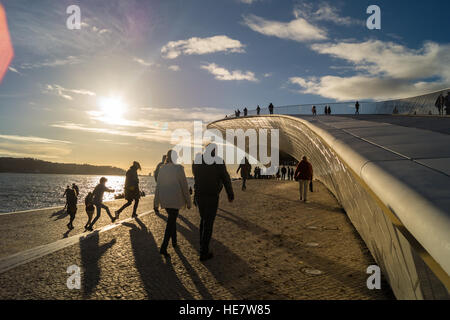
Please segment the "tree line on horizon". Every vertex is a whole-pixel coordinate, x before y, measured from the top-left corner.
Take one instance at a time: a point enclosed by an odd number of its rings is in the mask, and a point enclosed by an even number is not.
[[[86,164],[75,164],[57,163],[31,158],[22,158],[0,157],[0,173],[31,173],[54,174],[79,174],[102,175],[124,175],[126,171],[117,167],[109,166],[98,166]]]

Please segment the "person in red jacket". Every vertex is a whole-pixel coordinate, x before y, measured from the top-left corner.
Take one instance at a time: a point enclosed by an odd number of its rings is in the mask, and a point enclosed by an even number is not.
[[[304,156],[301,161],[298,165],[295,172],[294,176],[296,181],[299,181],[300,199],[306,202],[307,200],[308,186],[311,181],[312,181],[313,177],[313,169],[311,164],[307,161],[307,157],[305,156]]]

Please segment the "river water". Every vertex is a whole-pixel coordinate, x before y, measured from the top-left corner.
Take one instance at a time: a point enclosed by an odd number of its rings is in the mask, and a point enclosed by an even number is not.
[[[75,183],[79,186],[80,191],[79,202],[84,204],[84,199],[88,192],[93,190],[101,177],[96,175],[73,175],[51,174],[31,174],[9,173],[0,173],[0,213],[3,213],[60,206],[64,206],[65,202],[63,195],[66,186]],[[106,186],[115,190],[115,193],[105,193],[104,201],[114,200],[114,195],[123,193],[123,189],[125,180],[125,176],[104,176],[108,179]],[[149,176],[140,176],[140,189],[146,193],[146,195],[153,194],[156,186],[154,178]],[[189,185],[193,185],[193,180],[188,178]]]

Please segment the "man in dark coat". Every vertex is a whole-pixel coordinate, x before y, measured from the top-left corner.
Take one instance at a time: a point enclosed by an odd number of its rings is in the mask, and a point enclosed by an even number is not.
[[[444,103],[446,108],[446,115],[450,115],[450,91],[449,91],[444,99]]]
[[[272,115],[274,111],[274,107],[272,103],[270,103],[269,107],[268,107],[270,115],[271,113]]]
[[[261,109],[259,105],[258,105],[256,109],[257,113],[257,115],[260,115],[260,111]]]
[[[307,157],[305,156],[304,156],[301,161],[298,165],[295,172],[294,176],[296,181],[299,181],[300,200],[307,202],[308,185],[312,181],[313,177],[313,169],[311,164],[307,161]]]
[[[68,229],[70,230],[74,229],[73,224],[77,210],[77,200],[78,200],[76,192],[74,189],[68,189],[66,190],[67,208],[67,213],[69,214],[70,220],[68,224],[67,225]]]
[[[246,183],[247,179],[249,179],[251,172],[251,166],[247,158],[244,158],[242,162],[239,166],[236,172],[236,173],[240,173],[238,172],[241,171],[242,185],[242,190],[245,191],[246,189]]]
[[[443,115],[443,109],[445,101],[445,99],[442,93],[438,96],[438,97],[435,103],[435,105],[438,109],[439,113],[439,115]]]
[[[126,208],[131,205],[133,201],[135,202],[133,209],[132,217],[135,218],[137,217],[137,210],[140,198],[139,181],[137,170],[141,170],[140,164],[135,160],[132,165],[126,173],[125,186],[124,194],[127,201],[120,209],[115,212],[116,218],[117,220],[121,212]]]
[[[203,155],[199,154],[192,166],[192,170],[194,177],[194,202],[198,207],[201,216],[200,227],[200,260],[203,261],[213,258],[213,254],[209,250],[209,245],[212,235],[214,222],[218,207],[220,193],[224,185],[230,202],[234,201],[234,195],[230,178],[223,160],[216,158],[215,162],[209,165],[205,161],[206,150]],[[215,157],[215,149],[213,149],[208,156]]]

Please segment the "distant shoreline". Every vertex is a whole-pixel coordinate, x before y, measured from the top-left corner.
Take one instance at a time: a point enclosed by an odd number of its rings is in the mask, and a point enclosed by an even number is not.
[[[90,173],[61,173],[41,172],[14,172],[4,171],[0,171],[0,174],[34,174],[39,175],[39,174],[58,175],[74,175],[93,176],[102,176],[100,175],[109,176],[125,176],[125,172],[124,174],[108,174],[104,173],[100,174]],[[149,177],[146,175],[138,175],[140,176]]]
[[[103,165],[77,164],[73,163],[60,163],[52,162],[31,158],[22,158],[0,157],[0,173],[45,174],[63,174],[86,175],[125,175],[126,171],[122,169],[113,166]]]

